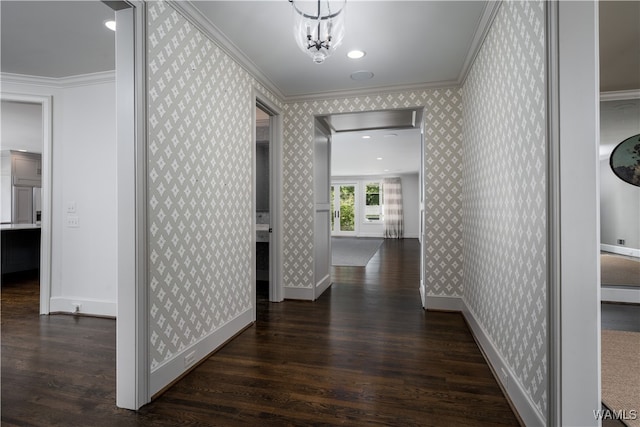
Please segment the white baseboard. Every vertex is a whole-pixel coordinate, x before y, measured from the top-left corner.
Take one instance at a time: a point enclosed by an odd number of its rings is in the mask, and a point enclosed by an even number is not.
[[[319,281],[316,285],[315,299],[319,298],[322,294],[331,284],[331,280],[330,275],[327,275]]]
[[[485,355],[490,365],[494,371],[494,375],[508,395],[518,414],[526,426],[541,426],[546,425],[545,417],[530,399],[524,388],[494,345],[490,338],[463,301],[463,314],[469,325],[475,338]]]
[[[171,359],[157,367],[150,373],[149,382],[149,390],[151,397],[166,387],[201,361],[211,353],[223,345],[230,339],[244,328],[252,323],[253,309],[250,309],[202,339],[186,348]]]
[[[458,311],[463,311],[463,303],[462,298],[458,297],[444,296],[432,295],[426,294],[426,304],[425,309],[430,310]]]
[[[640,304],[640,288],[627,287],[617,286],[601,286],[601,301],[609,302],[613,302],[630,303]]]
[[[314,288],[286,287],[284,287],[284,299],[302,300],[306,300],[313,301],[314,299]]]
[[[78,314],[86,315],[110,317],[116,317],[117,313],[117,306],[116,302],[112,301],[99,300],[83,298],[57,297],[52,297],[50,300],[50,313],[65,313],[74,314],[76,305],[79,305]]]
[[[600,247],[602,251],[604,251],[622,255],[630,256],[640,258],[640,249],[632,248],[621,246],[605,244],[601,244]]]

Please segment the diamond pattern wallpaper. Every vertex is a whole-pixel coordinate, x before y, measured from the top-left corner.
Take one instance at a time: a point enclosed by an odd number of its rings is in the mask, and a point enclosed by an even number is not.
[[[427,236],[425,250],[425,284],[428,295],[462,296],[461,172],[462,102],[459,88],[446,88],[398,92],[367,96],[324,99],[285,104],[284,115],[283,179],[284,183],[283,196],[283,243],[284,251],[283,274],[284,286],[294,288],[313,288],[313,279],[313,150],[314,115],[403,108],[425,106],[425,227]]]
[[[252,133],[253,87],[266,93],[249,74],[170,6],[163,2],[148,2],[148,219],[150,355],[150,366],[152,372],[184,350],[252,308],[251,289],[252,220]]]
[[[546,286],[546,196],[545,25],[544,2],[517,1],[503,3],[463,88],[464,119],[463,168],[462,180],[463,202],[464,300],[542,415],[547,411]]]
[[[283,278],[285,288],[314,288],[314,236],[313,151],[314,115],[417,107],[425,107],[424,127],[425,135],[425,283],[427,295],[461,297],[541,412],[546,411],[546,232],[544,6],[542,2],[504,2],[463,88],[409,90],[365,96],[339,97],[282,103],[169,4],[160,1],[148,3],[147,49],[148,53],[148,235],[150,367],[153,374],[189,348],[253,308],[251,296],[252,249],[252,133],[253,89],[257,89],[283,110]]]

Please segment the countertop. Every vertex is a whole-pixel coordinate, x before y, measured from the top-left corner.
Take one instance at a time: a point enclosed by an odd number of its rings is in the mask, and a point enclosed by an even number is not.
[[[39,229],[41,228],[41,224],[0,224],[0,230],[4,231],[7,230],[15,230],[34,229]]]

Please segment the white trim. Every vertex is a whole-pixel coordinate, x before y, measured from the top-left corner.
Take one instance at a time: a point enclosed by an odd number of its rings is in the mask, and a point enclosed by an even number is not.
[[[601,288],[601,301],[606,302],[614,302],[625,303],[640,304],[640,287],[607,286],[603,285]]]
[[[491,339],[463,301],[463,314],[470,328],[472,333],[494,373],[494,376],[508,396],[525,426],[542,426],[547,425],[544,414],[530,399],[525,387],[521,384],[517,377],[503,358]]]
[[[285,98],[280,90],[267,76],[263,74],[250,58],[249,58],[222,32],[204,15],[194,6],[190,0],[170,0],[166,2],[182,15],[186,19],[207,36],[227,54],[259,82],[275,94],[281,99]]]
[[[635,90],[616,91],[606,92],[600,92],[600,101],[610,101],[625,100],[640,99],[640,88]]]
[[[315,288],[315,292],[314,299],[318,298],[330,287],[332,283],[330,274],[327,274],[327,275],[317,282]]]
[[[633,248],[621,246],[606,244],[601,243],[600,246],[601,251],[604,251],[622,255],[640,258],[640,249]]]
[[[314,288],[290,287],[285,286],[283,289],[284,293],[284,299],[301,300],[305,300],[314,301]]]
[[[554,189],[559,197],[558,205],[553,208],[559,215],[557,235],[559,239],[559,282],[555,284],[560,298],[559,318],[551,320],[560,323],[559,343],[560,367],[558,374],[561,385],[559,401],[561,405],[561,419],[557,421],[559,425],[599,426],[600,422],[593,417],[592,409],[601,407],[601,327],[600,306],[601,296],[599,250],[600,240],[600,197],[599,190],[600,174],[598,149],[600,132],[599,123],[599,75],[598,2],[584,2],[560,1],[550,3],[557,7],[557,19],[552,23],[557,29],[557,53],[558,77],[557,86],[559,139],[557,143],[559,150],[557,185]],[[549,420],[554,425],[557,420]]]
[[[149,382],[149,386],[150,394],[153,395],[161,391],[181,376],[190,370],[209,355],[221,347],[245,328],[253,323],[252,316],[252,309],[249,309],[213,332],[190,345],[180,352],[175,354],[173,358],[163,363],[157,367],[150,373]]]
[[[270,139],[269,143],[271,184],[270,185],[270,224],[271,232],[269,238],[269,298],[271,302],[279,302],[283,301],[282,273],[283,269],[282,236],[282,184],[283,180],[282,173],[283,116],[281,110],[270,100],[268,96],[258,89],[253,88],[253,103],[254,107],[252,112],[255,116],[255,106],[259,104],[270,114],[269,122]],[[257,140],[254,134],[253,141]],[[254,175],[255,173],[255,160],[254,162]],[[254,181],[254,194],[255,192],[255,179]],[[255,193],[253,199],[255,204]],[[254,149],[254,159],[255,157],[255,146]]]
[[[546,2],[545,7],[545,36],[546,65],[545,69],[546,85],[546,118],[547,122],[546,131],[546,172],[547,176],[546,195],[547,208],[546,225],[547,230],[546,234],[547,244],[546,259],[547,263],[546,280],[547,299],[546,306],[547,335],[546,339],[547,353],[547,376],[546,380],[547,394],[547,411],[546,418],[549,426],[562,425],[562,392],[561,371],[562,367],[561,348],[562,344],[561,333],[561,305],[560,268],[561,264],[560,217],[560,170],[559,103],[558,6],[556,2]]]
[[[79,297],[80,298],[62,297],[52,297],[50,300],[50,313],[65,313],[74,314],[74,308],[75,304],[80,304],[81,307],[77,314],[97,316],[111,317],[115,318],[117,313],[116,303],[112,301],[92,299]]]
[[[320,93],[306,93],[289,96],[285,95],[280,88],[258,69],[255,63],[240,50],[237,46],[188,0],[169,0],[168,2],[171,6],[211,39],[226,53],[257,80],[281,99],[287,102],[309,101],[329,98],[361,96],[375,94],[380,95],[393,92],[413,90],[457,87],[463,82],[486,36],[499,7],[502,1],[489,1],[480,18],[463,67],[457,79],[437,82],[427,82],[409,85],[399,85],[375,87],[360,89],[333,91],[327,91]]]
[[[482,14],[478,21],[473,40],[470,43],[464,63],[456,83],[456,85],[463,85],[471,68],[474,63],[478,53],[482,47],[500,7],[503,1],[488,1],[486,4]]]
[[[449,80],[445,81],[402,85],[384,86],[345,90],[325,91],[321,93],[310,93],[286,96],[281,97],[285,103],[293,103],[309,101],[331,100],[337,98],[345,98],[378,95],[382,96],[399,92],[412,91],[458,87],[459,85],[458,80]]]
[[[0,73],[0,78],[3,83],[16,84],[22,84],[34,86],[54,88],[67,88],[85,86],[106,83],[112,83],[115,81],[116,71],[106,71],[59,78],[36,76],[25,75],[9,73]]]
[[[145,74],[146,2],[130,0],[131,8],[122,9],[115,12],[118,28],[116,35],[116,74],[116,104],[118,125],[117,134],[117,156],[118,172],[117,176],[118,200],[117,206],[118,226],[118,267],[116,335],[116,406],[136,410],[150,401],[149,384],[149,355],[147,293],[146,178],[146,78]]]
[[[463,301],[461,297],[453,296],[445,296],[426,294],[426,306],[423,302],[424,309],[429,310],[457,311],[463,311],[464,305]],[[425,292],[421,286],[421,295]],[[425,301],[424,297],[422,301]]]
[[[52,96],[32,95],[2,92],[0,98],[4,101],[10,101],[34,103],[42,105],[42,181],[41,185],[42,191],[42,204],[40,258],[40,297],[39,310],[40,314],[49,314],[50,310],[51,286],[52,221],[52,163],[53,159],[52,142],[53,135],[52,130],[53,117],[52,106]]]
[[[511,401],[525,425],[538,426],[546,425],[545,415],[530,398],[525,388],[518,379],[485,331],[461,297],[454,297],[431,295],[427,295],[425,310],[444,310],[461,312],[465,318],[469,327],[495,378]],[[424,301],[423,287],[421,286],[420,291]]]

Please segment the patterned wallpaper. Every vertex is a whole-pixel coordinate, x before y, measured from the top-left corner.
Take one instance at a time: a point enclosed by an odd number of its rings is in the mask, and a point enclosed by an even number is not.
[[[408,91],[366,96],[305,101],[286,104],[284,109],[283,190],[283,239],[284,245],[283,278],[285,287],[300,288],[313,288],[313,211],[314,207],[313,188],[313,147],[314,115],[331,114],[347,112],[406,108],[420,106],[425,106],[425,172],[426,216],[425,279],[428,295],[462,296],[461,191],[461,170],[462,100],[458,88]]]
[[[255,86],[267,93],[250,75],[170,6],[162,2],[148,2],[148,221],[150,348],[150,367],[153,372],[186,348],[209,335],[252,307],[251,288],[252,220],[252,112],[254,108],[252,91]]]
[[[491,30],[464,85],[463,94],[464,133],[462,186],[463,202],[464,300],[541,413],[545,415],[547,406],[546,313],[546,155],[544,2],[519,1],[502,3]]]

